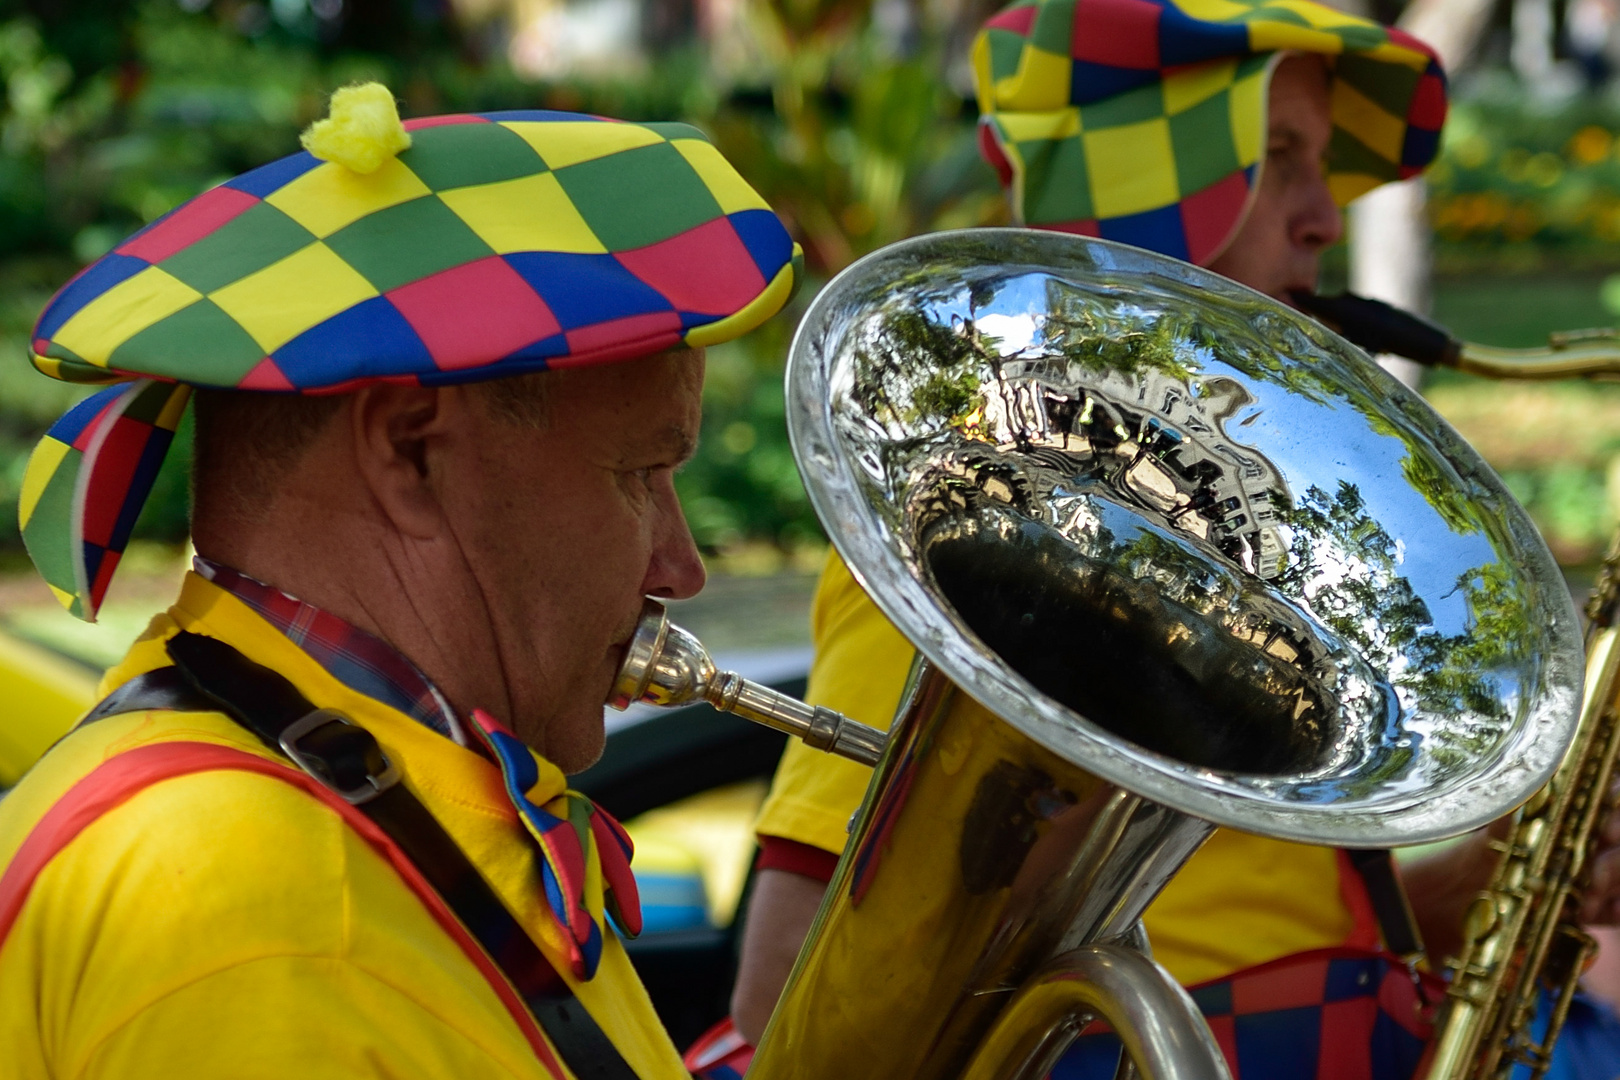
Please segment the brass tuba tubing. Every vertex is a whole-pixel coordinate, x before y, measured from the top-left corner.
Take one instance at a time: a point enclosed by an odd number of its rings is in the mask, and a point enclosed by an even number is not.
[[[1225,1076],[1225,1060],[1189,993],[1164,977],[1161,969],[1136,950],[1116,945],[1091,945],[1058,957],[1019,988],[962,1074],[962,1080],[1041,1080],[1050,1070],[1086,1017],[1105,1019],[1121,1039],[1125,1056],[1144,1080],[1189,1080],[1199,1076]]]

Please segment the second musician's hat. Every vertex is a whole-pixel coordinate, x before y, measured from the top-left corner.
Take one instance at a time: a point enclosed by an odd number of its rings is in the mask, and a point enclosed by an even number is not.
[[[1401,31],[1306,0],[1021,0],[990,19],[974,43],[973,64],[981,115],[981,148],[1007,188],[1019,224],[1122,241],[1207,266],[1236,233],[1256,189],[1266,147],[1267,90],[1276,58],[1289,51],[1322,55],[1330,67],[1333,131],[1328,165],[1330,190],[1341,206],[1382,183],[1416,175],[1434,158],[1446,112],[1445,77],[1432,48]]]
[[[782,308],[794,287],[803,257],[775,213],[696,128],[676,123],[629,123],[567,112],[529,111],[428,117],[401,123],[387,88],[370,83],[334,94],[331,116],[305,132],[305,151],[265,165],[199,195],[130,237],[63,287],[43,311],[33,335],[32,362],[43,373],[67,381],[119,384],[90,396],[57,422],[30,458],[19,505],[23,539],[38,569],[70,612],[93,619],[194,385],[280,393],[334,393],[381,381],[434,386],[630,358],[673,347],[712,345],[744,334]]]

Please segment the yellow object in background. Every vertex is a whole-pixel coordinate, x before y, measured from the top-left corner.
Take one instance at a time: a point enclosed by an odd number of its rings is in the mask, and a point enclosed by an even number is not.
[[[40,756],[76,722],[95,700],[97,675],[86,667],[9,634],[0,631],[0,789],[11,787]]]

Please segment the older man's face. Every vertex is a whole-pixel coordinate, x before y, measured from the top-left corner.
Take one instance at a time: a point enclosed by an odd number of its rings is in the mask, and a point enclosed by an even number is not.
[[[1217,272],[1290,304],[1289,290],[1315,290],[1319,255],[1343,234],[1342,214],[1329,192],[1325,162],[1333,130],[1330,105],[1330,77],[1324,62],[1316,56],[1289,56],[1279,63],[1270,83],[1267,154],[1253,206],[1229,246],[1209,267]]]
[[[672,476],[698,444],[703,350],[682,350],[631,361],[557,372],[548,375],[547,423],[538,429],[491,417],[487,450],[457,501],[476,517],[462,536],[495,626],[514,714],[506,718],[519,736],[567,772],[579,771],[597,758],[603,742],[602,708],[645,595],[683,599],[702,588],[705,573],[676,496]]]

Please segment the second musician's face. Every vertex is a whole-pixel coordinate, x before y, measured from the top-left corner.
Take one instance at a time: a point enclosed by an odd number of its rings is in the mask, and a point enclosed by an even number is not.
[[[1339,239],[1343,231],[1342,213],[1329,192],[1325,162],[1333,129],[1330,104],[1330,75],[1324,62],[1316,56],[1288,56],[1277,65],[1270,84],[1266,157],[1252,207],[1229,246],[1209,267],[1215,271],[1289,304],[1291,290],[1315,290],[1320,253]]]

